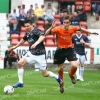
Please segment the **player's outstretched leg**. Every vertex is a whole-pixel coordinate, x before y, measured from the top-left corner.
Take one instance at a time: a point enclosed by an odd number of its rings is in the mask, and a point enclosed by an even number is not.
[[[12,86],[15,88],[22,87],[23,87],[24,83],[23,85],[23,77],[24,69],[22,68],[23,69],[18,69],[18,76],[19,82],[18,82]]]
[[[46,77],[52,77],[56,79],[60,86],[61,87],[62,87],[63,83],[62,84],[62,80],[59,75],[53,73],[53,72],[45,70],[42,70],[42,75]],[[61,93],[61,88],[60,90],[61,94],[62,93],[65,91],[62,92]]]
[[[64,83],[58,74],[58,79],[56,79],[60,85],[60,92],[63,93],[64,91]]]
[[[17,83],[13,85],[13,88],[23,87],[23,83],[17,82]]]
[[[64,64],[58,64],[58,72],[59,76],[62,80],[62,84],[60,86],[60,92],[63,93],[64,91],[64,79],[63,81],[64,73]]]

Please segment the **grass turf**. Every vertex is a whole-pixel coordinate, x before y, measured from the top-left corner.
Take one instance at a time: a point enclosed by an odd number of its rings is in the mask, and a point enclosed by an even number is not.
[[[46,78],[42,77],[41,73],[39,72],[35,72],[32,70],[25,70],[24,75],[24,88],[16,88],[13,94],[11,95],[5,95],[3,91],[4,86],[9,84],[12,85],[16,83],[18,79],[17,76],[17,70],[15,69],[3,69],[5,70],[0,70],[0,100],[100,100],[100,71],[85,71],[84,76],[84,82],[76,81],[78,82],[74,85],[72,84],[68,75],[69,74],[65,74],[64,77],[65,84],[64,89],[65,87],[65,91],[64,93],[60,93],[59,89],[59,85],[55,79],[51,78]],[[52,71],[56,73],[58,72],[56,71]]]

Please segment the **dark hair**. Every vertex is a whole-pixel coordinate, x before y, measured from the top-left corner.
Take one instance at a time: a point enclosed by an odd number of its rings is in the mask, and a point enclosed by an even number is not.
[[[13,9],[13,12],[16,12],[16,9]]]
[[[68,20],[71,21],[70,16],[66,16],[65,15],[64,20]]]
[[[63,13],[66,13],[64,12],[68,13],[68,10],[67,9],[63,9]]]
[[[51,3],[48,3],[48,6],[51,6]]]
[[[21,8],[21,6],[18,6],[18,8]]]
[[[26,19],[25,24],[28,23],[32,25],[33,24],[31,20],[27,20]]]
[[[33,7],[33,5],[30,5],[30,7]]]

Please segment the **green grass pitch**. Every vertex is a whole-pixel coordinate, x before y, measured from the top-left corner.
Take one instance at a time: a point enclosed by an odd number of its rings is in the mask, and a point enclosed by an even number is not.
[[[54,78],[44,77],[42,76],[40,72],[36,72],[33,70],[25,70],[24,75],[24,87],[22,88],[16,88],[13,94],[11,95],[5,95],[3,91],[4,86],[9,84],[11,85],[15,84],[18,80],[17,75],[17,70],[15,69],[3,69],[5,70],[0,70],[0,100],[100,100],[100,71],[85,71],[84,76],[84,82],[77,81],[77,83],[75,85],[71,83],[71,81],[68,75],[69,74],[64,74],[65,87],[65,91],[64,93],[60,93],[59,89],[59,85],[55,79]],[[55,73],[57,73],[57,71],[52,71]]]

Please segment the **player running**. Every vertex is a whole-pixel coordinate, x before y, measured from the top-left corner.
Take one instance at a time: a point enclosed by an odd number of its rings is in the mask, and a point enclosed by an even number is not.
[[[64,20],[63,21],[63,25],[61,26],[56,26],[56,22],[55,21],[53,22],[51,27],[46,31],[46,35],[52,34],[56,34],[58,39],[58,47],[54,55],[54,64],[58,64],[58,72],[62,80],[63,80],[63,78],[64,64],[66,57],[67,59],[70,63],[72,67],[71,68],[70,73],[69,71],[69,75],[73,84],[77,83],[76,82],[74,75],[76,72],[78,64],[76,55],[73,47],[72,40],[72,36],[75,32],[81,30],[79,31],[83,31],[87,33],[94,34],[98,34],[96,33],[92,33],[85,29],[81,28],[77,26],[71,26],[70,23],[71,23],[70,18],[69,16],[65,16]],[[64,81],[61,87],[60,85],[60,92],[63,93],[64,91]]]
[[[44,77],[53,77],[57,80],[60,85],[62,84],[62,80],[60,79],[59,75],[57,75],[50,71],[47,71],[47,67],[46,69],[47,66],[45,56],[45,52],[46,54],[45,48],[43,42],[43,41],[45,38],[45,37],[44,33],[40,30],[34,27],[33,26],[31,21],[29,20],[28,19],[25,23],[26,33],[22,40],[15,46],[11,47],[9,50],[15,49],[21,45],[25,42],[28,41],[29,43],[29,50],[18,62],[18,70],[17,74],[18,72],[18,77],[19,81],[15,84],[12,86],[15,88],[19,87],[23,87],[24,83],[23,82],[23,78],[24,68],[23,68],[25,64],[29,63],[33,63],[40,68],[41,72]]]

